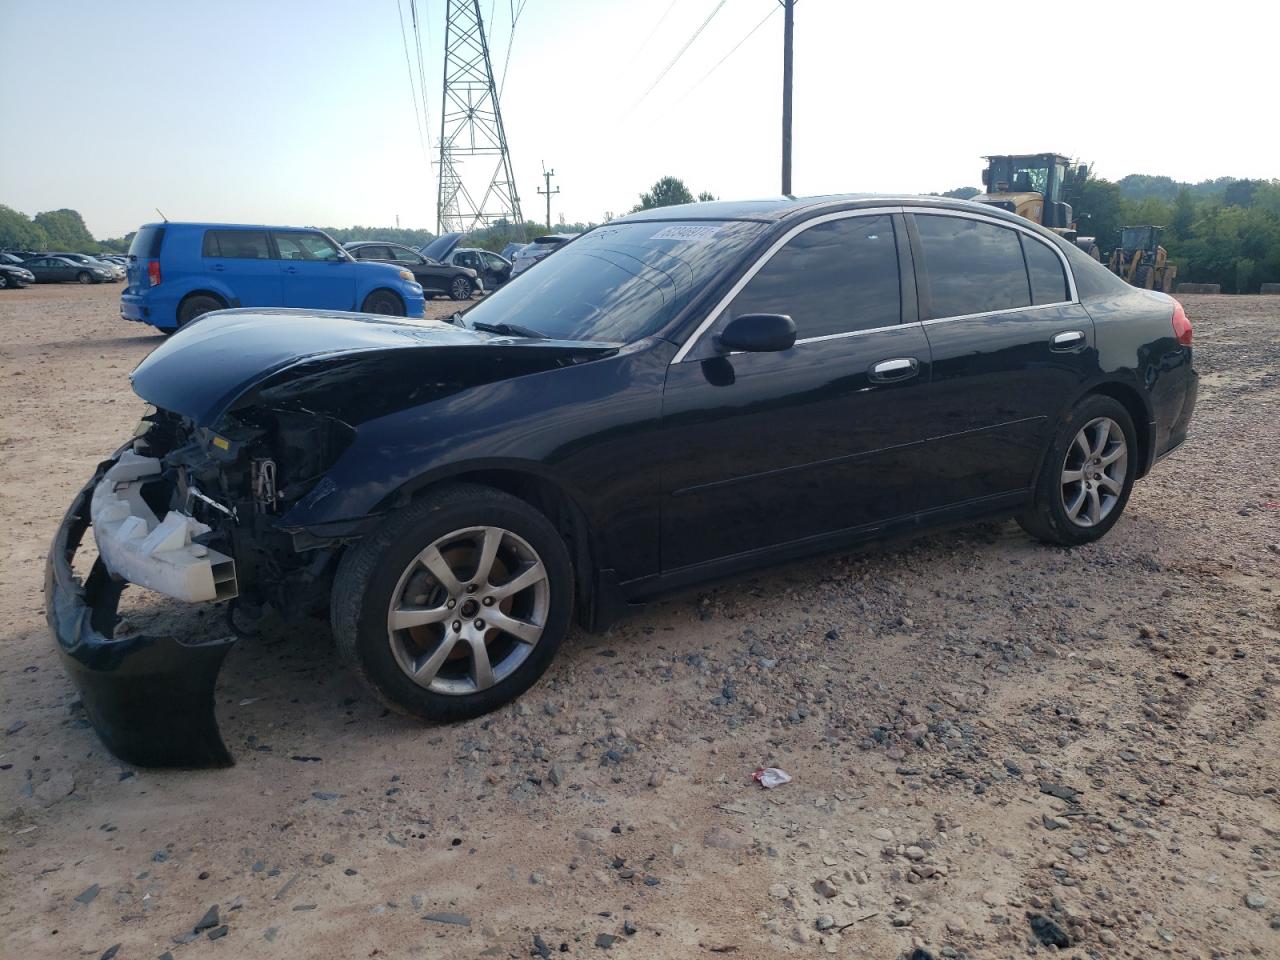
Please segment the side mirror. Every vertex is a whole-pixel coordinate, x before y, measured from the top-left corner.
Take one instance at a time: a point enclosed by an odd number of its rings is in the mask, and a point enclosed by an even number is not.
[[[717,338],[717,344],[722,351],[761,352],[775,352],[788,350],[794,345],[796,338],[796,327],[791,317],[785,315],[765,314],[743,314],[731,320]]]

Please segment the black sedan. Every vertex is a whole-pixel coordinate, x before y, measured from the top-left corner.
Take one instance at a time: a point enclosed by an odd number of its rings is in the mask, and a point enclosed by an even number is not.
[[[0,262],[0,289],[11,289],[23,287],[30,283],[34,283],[36,279],[33,273],[24,267],[7,262]]]
[[[556,653],[573,620],[599,630],[636,603],[707,580],[802,556],[984,518],[1014,516],[1034,538],[1067,547],[1093,542],[1115,527],[1137,482],[1185,439],[1198,392],[1188,318],[1174,298],[1131,287],[1054,233],[991,207],[942,199],[848,197],[668,207],[631,215],[589,232],[448,324],[308,311],[222,310],[177,333],[133,371],[133,388],[151,407],[134,439],[105,461],[73,504],[48,556],[47,618],[97,731],[122,760],[143,764],[230,762],[213,720],[214,678],[231,642],[110,634],[122,580],[195,602],[238,597],[245,608],[328,614],[339,652],[385,705],[425,720],[459,720],[495,709],[533,685]],[[69,561],[91,523],[100,559],[82,588],[73,580]]]
[[[374,241],[354,241],[343,244],[344,248],[356,260],[391,263],[410,270],[426,295],[447,295],[456,300],[469,300],[476,292],[484,290],[484,286],[476,271],[457,266],[442,264],[404,245]]]
[[[83,284],[109,282],[115,279],[113,271],[105,265],[95,265],[79,262],[63,256],[41,256],[23,262],[22,267],[33,274],[37,282],[78,282]]]

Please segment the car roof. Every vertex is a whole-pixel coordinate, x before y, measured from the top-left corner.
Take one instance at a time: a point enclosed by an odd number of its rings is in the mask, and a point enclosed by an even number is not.
[[[994,206],[944,197],[903,194],[842,194],[808,197],[783,197],[741,201],[712,201],[655,208],[636,212],[614,220],[609,223],[643,222],[647,221],[740,220],[775,223],[794,218],[801,218],[827,211],[886,206],[923,206],[975,212],[1023,225],[1032,222]]]
[[[368,245],[391,246],[403,247],[407,249],[413,249],[407,244],[401,243],[397,241],[371,240],[362,240],[358,241],[349,241],[342,244],[344,249],[349,249]]]
[[[310,226],[255,224],[212,222],[186,221],[163,221],[143,224],[137,229],[186,227],[202,229],[248,230],[291,231],[307,231],[324,232],[322,228]]]

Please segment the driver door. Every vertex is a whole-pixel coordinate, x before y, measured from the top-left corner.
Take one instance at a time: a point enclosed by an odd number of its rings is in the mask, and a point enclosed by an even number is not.
[[[278,259],[282,261],[283,306],[347,310],[354,309],[355,284],[354,265],[324,234],[311,231],[273,231],[273,237]]]
[[[930,378],[930,347],[917,317],[908,243],[901,217],[889,212],[853,212],[799,226],[783,246],[764,256],[710,327],[668,369],[663,405],[666,456],[662,473],[661,553],[664,573],[856,530],[870,532],[891,518],[912,512],[917,505],[920,449],[929,432],[921,399]],[[793,348],[781,352],[724,354],[715,344],[715,332],[732,318],[751,313],[786,314],[796,323],[797,339]]]

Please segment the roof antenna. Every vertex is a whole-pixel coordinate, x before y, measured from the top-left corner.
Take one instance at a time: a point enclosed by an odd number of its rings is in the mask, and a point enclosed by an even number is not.
[[[157,206],[156,211],[162,218],[165,223],[169,223],[168,219]]]

